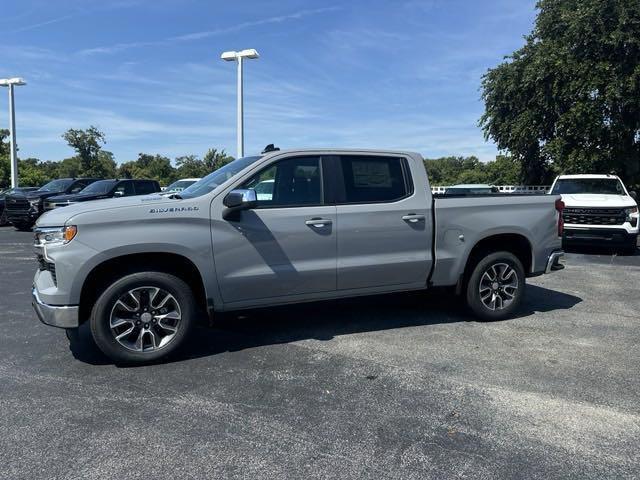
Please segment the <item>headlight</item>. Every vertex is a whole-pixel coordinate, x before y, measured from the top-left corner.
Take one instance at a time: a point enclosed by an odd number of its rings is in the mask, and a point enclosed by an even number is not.
[[[38,206],[40,202],[40,199],[32,199],[34,200],[29,200],[30,205],[33,206]]]
[[[35,230],[35,245],[38,246],[62,244],[65,244],[71,241],[75,236],[77,232],[77,227],[72,225],[73,226],[39,228]]]
[[[629,207],[631,208],[626,208],[624,211],[628,218],[631,214],[638,213],[638,207]]]

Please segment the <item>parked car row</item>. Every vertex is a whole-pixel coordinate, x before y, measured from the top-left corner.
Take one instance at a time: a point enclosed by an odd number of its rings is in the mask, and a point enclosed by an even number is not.
[[[111,179],[87,178],[64,178],[54,180],[39,188],[28,187],[15,189],[4,196],[3,217],[19,230],[30,230],[40,216],[46,211],[76,203],[103,199],[150,194],[160,192],[160,186],[157,181],[144,179]]]

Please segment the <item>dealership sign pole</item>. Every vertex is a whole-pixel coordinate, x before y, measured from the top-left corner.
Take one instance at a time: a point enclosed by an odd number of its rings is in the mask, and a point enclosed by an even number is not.
[[[10,148],[11,170],[11,187],[14,188],[18,186],[18,174],[17,155],[16,138],[15,115],[14,86],[26,85],[26,82],[20,78],[11,78],[9,79],[0,79],[0,86],[6,86],[9,90],[9,108],[10,130]]]

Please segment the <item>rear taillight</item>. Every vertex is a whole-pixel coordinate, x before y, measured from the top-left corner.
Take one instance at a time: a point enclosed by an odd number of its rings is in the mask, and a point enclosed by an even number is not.
[[[555,208],[558,213],[558,222],[557,226],[558,236],[562,236],[564,228],[563,209],[564,211],[565,206],[564,202],[560,199],[555,200]]]

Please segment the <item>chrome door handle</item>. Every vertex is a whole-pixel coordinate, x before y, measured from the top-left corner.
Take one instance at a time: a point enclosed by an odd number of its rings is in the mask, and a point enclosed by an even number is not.
[[[401,220],[407,221],[411,223],[416,223],[419,221],[424,221],[425,219],[425,215],[421,214],[417,214],[409,213],[411,214],[404,215]]]
[[[317,218],[313,218],[309,220],[304,221],[307,226],[312,226],[316,228],[321,228],[327,225],[331,225],[332,223],[333,222],[329,219]]]

